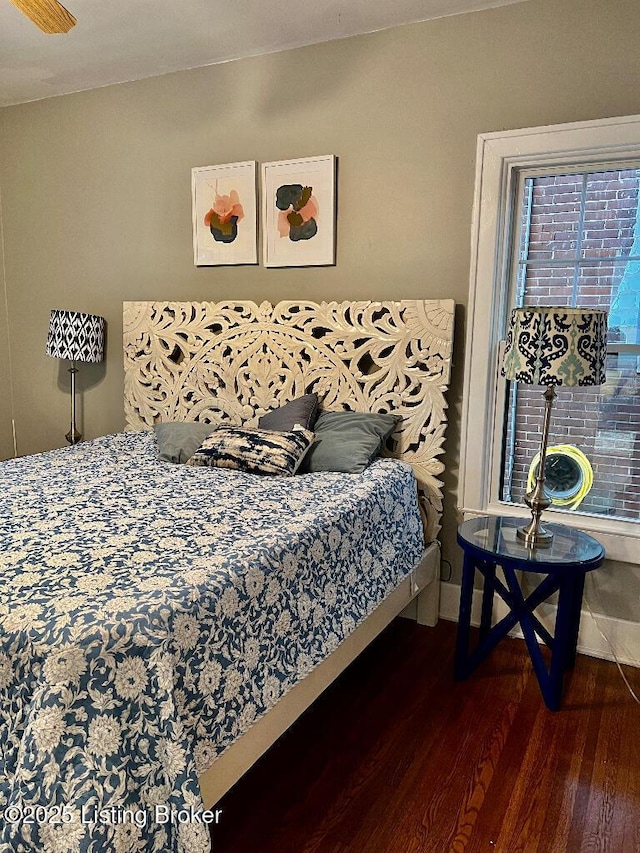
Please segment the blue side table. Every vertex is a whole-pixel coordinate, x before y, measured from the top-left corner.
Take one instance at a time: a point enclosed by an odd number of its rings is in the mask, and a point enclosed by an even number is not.
[[[463,681],[516,624],[520,625],[546,705],[552,711],[560,708],[564,673],[575,664],[576,651],[583,591],[586,572],[596,569],[604,562],[605,554],[603,546],[588,534],[560,525],[545,525],[555,534],[551,547],[530,549],[516,538],[516,528],[524,523],[521,518],[503,517],[478,517],[465,522],[459,526],[457,539],[464,552],[463,572],[455,660],[455,678]],[[471,612],[476,569],[484,578],[479,639],[476,649],[469,653]],[[552,637],[533,611],[557,591],[559,594],[555,633]],[[546,576],[526,599],[515,571],[533,572]],[[509,608],[509,613],[492,626],[493,599],[496,591]],[[551,661],[548,669],[538,643],[538,636],[551,649]],[[498,565],[502,568],[506,584],[495,575]]]

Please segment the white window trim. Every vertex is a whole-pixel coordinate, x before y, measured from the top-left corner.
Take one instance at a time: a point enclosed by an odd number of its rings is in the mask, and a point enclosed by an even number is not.
[[[498,347],[506,334],[506,322],[510,306],[507,274],[511,244],[513,190],[520,170],[559,166],[574,167],[603,163],[617,164],[640,159],[640,115],[484,134],[478,136],[474,204],[472,221],[470,286],[467,325],[463,402],[459,500],[463,514],[525,516],[528,508],[499,502],[495,473],[499,464],[500,445],[495,440],[499,401],[504,398],[504,380],[499,379]],[[609,559],[640,564],[640,523],[554,509],[545,514],[548,520],[589,531],[601,541]],[[542,424],[543,406],[540,411]]]

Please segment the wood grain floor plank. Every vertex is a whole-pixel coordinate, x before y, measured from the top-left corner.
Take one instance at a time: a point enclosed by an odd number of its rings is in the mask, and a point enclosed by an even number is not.
[[[214,853],[528,853],[640,853],[640,707],[631,700],[614,664],[580,656],[567,684],[562,710],[554,713],[546,710],[522,640],[506,639],[466,682],[454,683],[452,676],[455,625],[442,622],[433,630],[399,618],[378,639],[221,801],[222,823],[213,830]],[[630,670],[630,676],[640,681],[640,671]]]
[[[582,842],[582,847],[585,852],[600,851],[615,853],[620,850],[621,838],[624,833],[625,815],[622,807],[622,798],[617,797],[618,790],[623,782],[622,775],[626,775],[626,767],[621,754],[624,730],[626,704],[618,694],[618,680],[611,676],[616,674],[605,670],[602,674],[604,690],[601,721],[595,746],[594,764],[586,809],[586,821],[589,828]]]
[[[568,849],[568,841],[579,783],[579,773],[583,757],[583,748],[586,738],[589,717],[587,713],[576,713],[568,708],[563,714],[565,720],[564,735],[559,743],[554,794],[549,803],[540,835],[537,853],[565,853]],[[581,690],[587,706],[593,701],[595,686],[595,677],[590,669],[581,680],[573,682],[572,696],[576,697]]]
[[[496,843],[501,831],[505,815],[510,807],[513,795],[519,783],[520,769],[526,754],[530,734],[534,726],[538,707],[536,691],[538,687],[530,665],[525,658],[521,658],[520,666],[522,689],[513,695],[515,708],[505,744],[496,766],[492,782],[487,791],[482,809],[468,847],[468,853],[478,853],[487,849],[485,838],[491,849],[496,849]],[[509,640],[505,645],[508,652],[520,651],[519,646],[514,647]],[[506,662],[500,666],[500,671],[507,668]]]

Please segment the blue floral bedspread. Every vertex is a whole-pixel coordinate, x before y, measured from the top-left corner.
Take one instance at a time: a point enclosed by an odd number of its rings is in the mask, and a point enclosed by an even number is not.
[[[414,475],[407,464],[379,459],[362,475],[323,473],[280,479],[159,462],[153,432],[120,434],[0,465],[0,851],[15,853],[112,853],[210,850],[210,839],[197,779],[230,744],[351,633],[417,563],[423,550]]]

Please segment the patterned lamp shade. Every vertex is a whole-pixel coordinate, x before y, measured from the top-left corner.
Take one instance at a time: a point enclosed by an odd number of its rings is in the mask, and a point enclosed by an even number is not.
[[[85,362],[99,362],[103,360],[104,352],[104,335],[105,321],[103,317],[85,313],[53,309],[51,313],[46,350],[46,354],[53,357]]]
[[[508,379],[529,385],[561,386],[599,386],[605,382],[605,365],[607,334],[607,311],[582,308],[554,307],[517,308],[513,310],[501,374]]]

